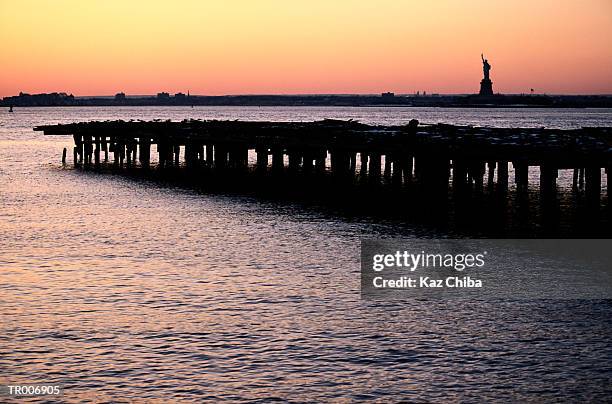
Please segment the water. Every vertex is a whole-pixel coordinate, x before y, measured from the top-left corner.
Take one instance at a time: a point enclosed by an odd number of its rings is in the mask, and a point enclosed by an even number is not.
[[[612,392],[612,303],[608,301],[457,302],[433,301],[376,302],[359,300],[359,241],[361,237],[435,237],[448,235],[423,225],[401,225],[373,218],[351,218],[302,205],[233,195],[213,195],[110,176],[61,169],[58,163],[62,148],[71,145],[71,139],[45,137],[30,130],[34,125],[96,119],[179,119],[190,118],[306,120],[329,118],[356,119],[368,123],[402,123],[414,117],[422,121],[505,126],[546,126],[551,127],[612,126],[612,110],[456,109],[418,108],[25,108],[0,115],[0,383],[48,382],[66,385],[65,401],[114,401],[122,399],[194,400],[254,400],[274,397],[295,402],[369,399],[385,402],[400,400],[555,400],[559,398],[605,402]]]

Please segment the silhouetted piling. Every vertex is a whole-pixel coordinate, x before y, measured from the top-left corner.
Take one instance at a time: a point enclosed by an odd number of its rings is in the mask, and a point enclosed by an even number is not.
[[[494,182],[494,177],[496,165],[496,161],[488,161],[487,164],[488,175],[487,176],[487,186],[492,189]]]
[[[455,192],[460,192],[467,187],[467,164],[463,161],[459,159],[452,159],[452,178],[453,188]]]
[[[257,161],[257,168],[259,172],[264,172],[267,170],[268,164],[269,151],[267,147],[260,145],[256,147]]]
[[[102,145],[102,149],[104,152],[104,162],[106,163],[109,161],[108,156],[108,144],[106,138],[106,136],[102,136],[104,137],[101,137]]]
[[[413,156],[410,154],[406,154],[402,159],[402,168],[403,176],[406,182],[408,182],[412,181],[413,177]]]
[[[578,188],[579,168],[574,168],[573,170],[572,189],[577,192]]]
[[[365,178],[367,174],[368,170],[368,159],[369,161],[368,153],[365,151],[360,151],[360,175]]]
[[[140,148],[140,153],[139,158],[140,164],[144,167],[149,167],[150,163],[151,147],[151,139],[148,137],[141,137],[139,138]]]
[[[391,176],[391,159],[389,155],[385,155],[384,160],[385,161],[384,166],[384,177],[385,179],[389,179]]]
[[[608,206],[612,206],[610,202],[610,198],[612,195],[612,166],[608,166],[605,170],[607,183]]]
[[[393,154],[393,155],[389,157],[392,157],[392,183],[395,185],[400,185],[402,182],[402,162],[398,155]]]
[[[319,150],[316,155],[315,158],[315,170],[318,175],[324,174],[326,167],[327,151],[323,150]],[[352,173],[354,176],[354,166],[353,169]]]
[[[273,171],[277,173],[281,172],[284,166],[284,155],[282,147],[277,146],[273,146],[272,149],[272,167]]]
[[[588,200],[592,203],[598,203],[600,198],[601,190],[601,168],[597,167],[590,166],[585,168],[585,194]]]
[[[513,164],[515,171],[515,182],[518,190],[522,191],[526,191],[528,188],[528,171],[529,167],[526,161],[514,161]]]
[[[497,188],[499,191],[504,193],[507,192],[509,180],[508,179],[509,175],[508,168],[508,161],[499,161],[497,164]]]
[[[94,160],[94,164],[97,166],[101,165],[100,164],[101,140],[100,142],[100,136],[95,136],[95,143]]]
[[[558,174],[558,170],[550,164],[542,164],[540,167],[540,191],[546,195],[550,195],[554,193],[556,189],[556,181]]]
[[[357,153],[355,152],[350,152],[349,155],[349,170],[351,174],[351,175],[355,175],[356,171],[357,163]]]

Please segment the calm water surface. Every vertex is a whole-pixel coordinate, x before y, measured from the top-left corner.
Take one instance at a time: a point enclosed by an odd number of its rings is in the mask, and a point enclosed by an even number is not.
[[[63,383],[66,387],[65,401],[114,401],[135,398],[176,401],[281,399],[298,402],[371,399],[385,402],[403,400],[464,400],[539,401],[570,397],[575,401],[607,402],[612,392],[612,305],[611,301],[515,302],[416,301],[394,302],[361,301],[359,295],[359,241],[361,237],[435,237],[448,235],[420,226],[401,226],[369,218],[348,218],[294,204],[236,196],[201,194],[190,190],[139,182],[118,176],[88,175],[58,165],[62,147],[71,146],[71,138],[47,138],[30,130],[34,125],[96,119],[170,119],[201,118],[271,120],[356,119],[368,123],[403,123],[414,117],[422,121],[499,126],[546,126],[551,127],[612,126],[612,110],[582,110],[391,108],[26,108],[0,112],[0,383],[39,382]]]

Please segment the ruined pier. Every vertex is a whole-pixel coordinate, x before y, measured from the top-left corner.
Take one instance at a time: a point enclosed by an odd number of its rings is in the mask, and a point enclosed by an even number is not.
[[[160,172],[178,168],[195,174],[207,169],[210,174],[255,174],[261,177],[292,174],[297,178],[330,178],[339,183],[362,181],[384,185],[394,189],[417,184],[422,192],[430,193],[467,190],[480,191],[486,186],[503,195],[514,181],[517,192],[531,187],[529,169],[536,166],[539,173],[537,186],[544,195],[555,195],[559,170],[566,169],[574,170],[572,187],[583,190],[588,200],[597,204],[601,197],[603,172],[608,173],[612,165],[612,128],[584,128],[571,130],[479,127],[437,124],[425,125],[413,120],[404,125],[389,126],[365,124],[353,121],[326,120],[314,122],[269,122],[247,121],[187,120],[181,122],[163,121],[103,121],[40,126],[33,129],[48,135],[68,135],[74,138],[73,165],[86,168],[109,167],[120,169],[138,169]],[[609,192],[611,175],[605,175]]]

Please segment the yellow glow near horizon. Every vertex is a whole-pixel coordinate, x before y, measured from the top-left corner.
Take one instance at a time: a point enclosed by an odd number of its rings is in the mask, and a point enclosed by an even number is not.
[[[492,64],[491,76],[495,91],[510,93],[529,92],[529,88],[548,93],[612,93],[612,1],[606,0],[516,0],[509,2],[484,0],[392,1],[288,1],[274,0],[192,1],[188,0],[164,1],[0,0],[0,65],[2,69],[0,96],[14,95],[20,91],[33,92],[67,91],[78,95],[111,94],[121,91],[131,94],[189,91],[193,94],[306,93],[379,93],[383,91],[411,92],[476,93],[482,73],[480,53],[484,52]]]

